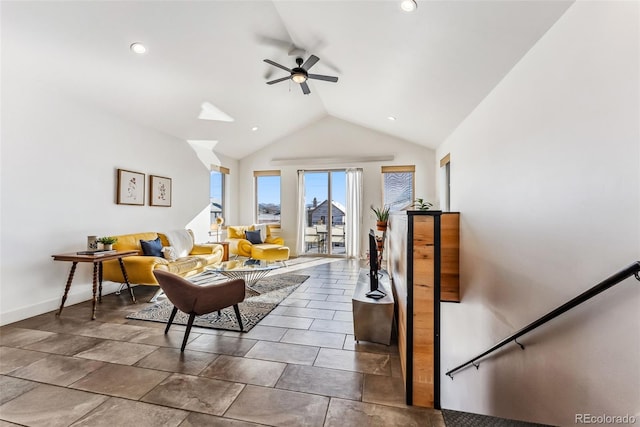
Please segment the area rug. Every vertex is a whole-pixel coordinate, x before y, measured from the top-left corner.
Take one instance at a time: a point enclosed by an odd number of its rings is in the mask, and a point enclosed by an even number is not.
[[[284,274],[264,277],[251,287],[260,294],[256,295],[248,290],[244,301],[239,304],[239,308],[245,332],[249,331],[309,277],[308,275]],[[222,310],[219,317],[217,312],[195,317],[194,326],[216,329],[235,331],[240,331],[236,316],[232,306]],[[174,305],[166,299],[142,310],[128,315],[127,318],[148,321],[167,323]],[[205,273],[189,279],[192,283],[203,285],[228,280],[214,273]],[[178,311],[173,324],[187,325],[188,315]]]

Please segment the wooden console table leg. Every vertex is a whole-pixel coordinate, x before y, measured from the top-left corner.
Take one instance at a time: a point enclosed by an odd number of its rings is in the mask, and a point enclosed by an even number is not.
[[[99,262],[94,262],[93,265],[93,288],[92,309],[92,320],[96,320],[96,306],[97,298],[96,293],[97,295],[98,277],[98,266]]]
[[[98,262],[98,276],[99,286],[98,301],[101,305],[102,301],[102,292],[103,272],[103,266],[102,262]]]
[[[125,283],[126,283],[132,299],[133,303],[136,303],[136,301],[133,290],[131,287],[129,282],[127,273],[122,258],[118,259]]]
[[[64,292],[59,310],[56,314],[58,317],[61,313],[68,295],[70,288],[74,275],[77,264],[77,262],[73,262],[72,265],[68,278]]]

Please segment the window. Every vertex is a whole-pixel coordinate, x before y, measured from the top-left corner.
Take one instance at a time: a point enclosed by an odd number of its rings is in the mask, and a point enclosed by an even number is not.
[[[256,207],[256,223],[280,223],[280,212],[281,208],[280,189],[280,171],[254,171],[255,183]]]
[[[392,211],[405,209],[413,204],[414,196],[414,180],[415,166],[412,165],[408,166],[382,166],[383,186],[383,205],[388,206]]]
[[[347,187],[345,170],[318,170],[316,171],[299,171],[304,177],[305,210],[303,216],[306,248],[304,253],[323,254],[334,254],[346,255],[346,234],[345,221],[347,213],[346,206],[346,199]]]
[[[226,176],[229,172],[229,169],[222,167],[212,165],[210,175],[210,225],[216,224],[216,218],[220,217],[225,218],[225,186]]]
[[[451,173],[450,168],[450,154],[447,154],[440,162],[440,166],[441,170],[440,175],[440,204],[443,211],[448,212],[450,211],[450,177]]]

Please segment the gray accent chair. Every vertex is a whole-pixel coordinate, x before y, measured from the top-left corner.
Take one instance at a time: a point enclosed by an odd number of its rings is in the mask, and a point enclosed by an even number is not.
[[[167,334],[178,310],[188,314],[189,318],[180,352],[184,351],[195,317],[217,311],[219,316],[222,308],[233,306],[241,331],[243,331],[243,326],[238,305],[245,297],[245,279],[237,279],[222,283],[203,286],[198,286],[175,274],[160,270],[154,270],[153,273],[165,294],[174,307],[167,324],[164,334]]]

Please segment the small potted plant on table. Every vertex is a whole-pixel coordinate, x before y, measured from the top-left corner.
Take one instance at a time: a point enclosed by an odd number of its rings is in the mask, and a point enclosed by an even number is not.
[[[414,208],[417,210],[424,211],[429,210],[432,206],[433,208],[433,204],[421,198],[416,198],[414,201]]]
[[[117,242],[117,238],[112,236],[107,236],[103,237],[99,237],[98,242],[102,243],[104,251],[105,250],[112,250],[113,246],[112,245]]]

